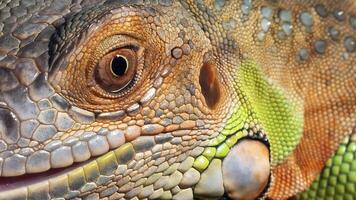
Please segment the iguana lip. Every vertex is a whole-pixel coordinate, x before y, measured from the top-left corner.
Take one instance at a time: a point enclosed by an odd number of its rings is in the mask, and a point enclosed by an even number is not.
[[[186,134],[186,131],[199,129],[190,121],[187,126],[186,122],[181,123],[180,125],[168,126],[164,129],[160,128],[156,128],[155,124],[147,124],[141,127],[136,125],[121,129],[109,130],[104,128],[98,131],[99,132],[89,131],[80,132],[75,136],[70,136],[62,140],[56,139],[45,144],[44,147],[26,156],[19,156],[27,158],[25,162],[19,162],[20,159],[16,159],[19,155],[15,154],[5,158],[3,158],[4,162],[2,171],[0,173],[0,179],[7,177],[21,177],[27,174],[37,174],[44,173],[52,169],[69,167],[76,163],[80,163],[105,154],[110,151],[118,148],[125,143],[133,141],[140,137],[153,136],[169,133],[173,135],[179,135]]]
[[[97,158],[95,157],[92,158],[86,161],[78,163],[75,163],[70,166],[63,168],[54,168],[49,170],[45,172],[32,174],[25,174],[20,176],[12,177],[1,177],[0,180],[0,192],[14,189],[27,186],[47,180],[49,180],[55,177],[66,174],[71,171],[78,168],[83,166],[95,159]]]
[[[109,153],[118,149],[128,143],[131,143],[140,138],[139,136],[131,141],[123,144],[100,155],[95,156],[91,156],[88,160],[80,162],[75,162],[69,166],[57,168],[51,168],[47,171],[36,173],[30,173],[17,176],[0,177],[0,192],[13,190],[18,188],[25,187],[38,183],[52,179],[59,176],[68,174],[74,170],[84,166],[92,161],[104,156]],[[184,132],[189,130],[187,129],[178,129],[168,133],[183,134]],[[168,132],[162,132],[162,133],[154,135],[147,136],[143,135],[140,137],[152,137],[160,135],[166,135]]]

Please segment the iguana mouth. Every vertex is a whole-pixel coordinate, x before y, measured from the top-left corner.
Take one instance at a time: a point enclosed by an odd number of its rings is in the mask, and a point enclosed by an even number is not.
[[[75,162],[68,166],[57,168],[51,168],[46,171],[42,172],[34,173],[29,173],[17,176],[2,176],[0,179],[0,193],[5,191],[9,191],[23,187],[26,187],[54,179],[61,176],[66,176],[76,170],[84,167],[88,164],[94,162],[100,164],[100,159],[105,160],[101,162],[108,162],[105,159],[106,156],[116,151],[121,151],[121,149],[125,149],[128,145],[132,146],[137,151],[143,151],[147,150],[152,147],[152,141],[166,142],[170,140],[175,137],[179,137],[190,131],[198,131],[198,127],[192,127],[180,128],[178,127],[173,130],[166,132],[155,133],[154,135],[139,135],[132,139],[132,141],[128,141],[125,143],[100,155],[92,156],[87,160],[80,162]],[[132,155],[124,155],[128,152],[117,153],[119,154],[116,156],[122,157],[125,161],[125,157],[129,157]],[[121,159],[117,158],[111,157],[112,160]],[[199,131],[203,131],[205,129],[199,129]],[[148,141],[147,138],[151,138]]]
[[[83,162],[75,163],[70,166],[62,168],[53,168],[45,172],[30,174],[25,174],[20,176],[12,177],[1,177],[0,180],[0,192],[14,189],[22,187],[24,187],[45,181],[59,176],[64,175],[78,168],[82,167],[91,161],[96,159],[96,157],[93,157],[88,160]]]
[[[90,165],[94,163],[100,167],[100,165],[105,166],[110,166],[109,162],[118,163],[124,163],[131,159],[132,159],[131,151],[125,149],[131,148],[140,151],[145,151],[145,145],[140,144],[140,148],[137,144],[137,139],[132,141],[124,144],[116,149],[110,151],[100,156],[96,156],[82,162],[77,162],[67,167],[59,168],[52,168],[47,171],[39,173],[27,174],[19,176],[11,177],[2,177],[0,180],[0,192],[12,191],[16,189],[30,187],[37,184],[45,184],[57,178],[65,176],[66,177],[70,176],[70,174],[75,174],[75,170],[81,170]],[[265,134],[259,133],[253,133],[251,132],[247,135],[243,136],[236,140],[236,143],[246,140],[252,140],[259,141],[269,149],[269,144]],[[156,137],[161,137],[162,142],[168,141],[167,137],[163,136],[166,134],[171,134],[169,133],[163,133],[156,135]],[[117,170],[117,165],[114,165],[112,170],[115,171]],[[230,139],[235,136],[232,135],[228,137],[227,136],[226,140]],[[239,130],[236,134],[242,133],[243,131]],[[154,138],[155,136],[144,136]],[[202,169],[202,173],[207,169]],[[199,168],[199,166],[192,166],[194,167]],[[203,152],[200,156],[204,156]],[[112,156],[116,153],[116,157]],[[196,158],[197,161],[200,158]],[[85,172],[83,176],[86,176]],[[215,138],[211,138],[214,140]],[[136,138],[139,139],[140,137]]]

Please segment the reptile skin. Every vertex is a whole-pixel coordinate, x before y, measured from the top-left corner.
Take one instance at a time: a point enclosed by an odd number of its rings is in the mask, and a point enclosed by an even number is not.
[[[0,0],[0,199],[246,199],[356,199],[356,0],[306,0],[176,0]],[[106,70],[118,63],[127,67],[125,71]]]

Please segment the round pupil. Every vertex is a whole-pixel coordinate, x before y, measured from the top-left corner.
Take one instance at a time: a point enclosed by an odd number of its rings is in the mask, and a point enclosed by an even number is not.
[[[111,69],[112,73],[116,76],[124,76],[127,71],[128,67],[128,63],[127,59],[120,55],[118,55],[114,57],[111,63]]]

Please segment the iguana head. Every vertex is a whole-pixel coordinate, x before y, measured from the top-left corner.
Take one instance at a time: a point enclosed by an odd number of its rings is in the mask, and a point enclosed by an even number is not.
[[[298,140],[301,126],[300,119],[282,91],[265,80],[256,63],[245,58],[240,54],[238,44],[224,29],[222,23],[199,2],[153,1],[94,1],[72,2],[68,1],[22,2],[18,5],[12,1],[3,3],[2,13],[9,13],[0,23],[0,134],[0,197],[44,199],[51,198],[138,198],[161,199],[220,198],[226,193],[232,198],[256,198],[267,190],[270,179],[270,168],[288,155]],[[287,126],[290,131],[287,138],[282,138]],[[283,123],[275,120],[276,115],[283,117]]]

